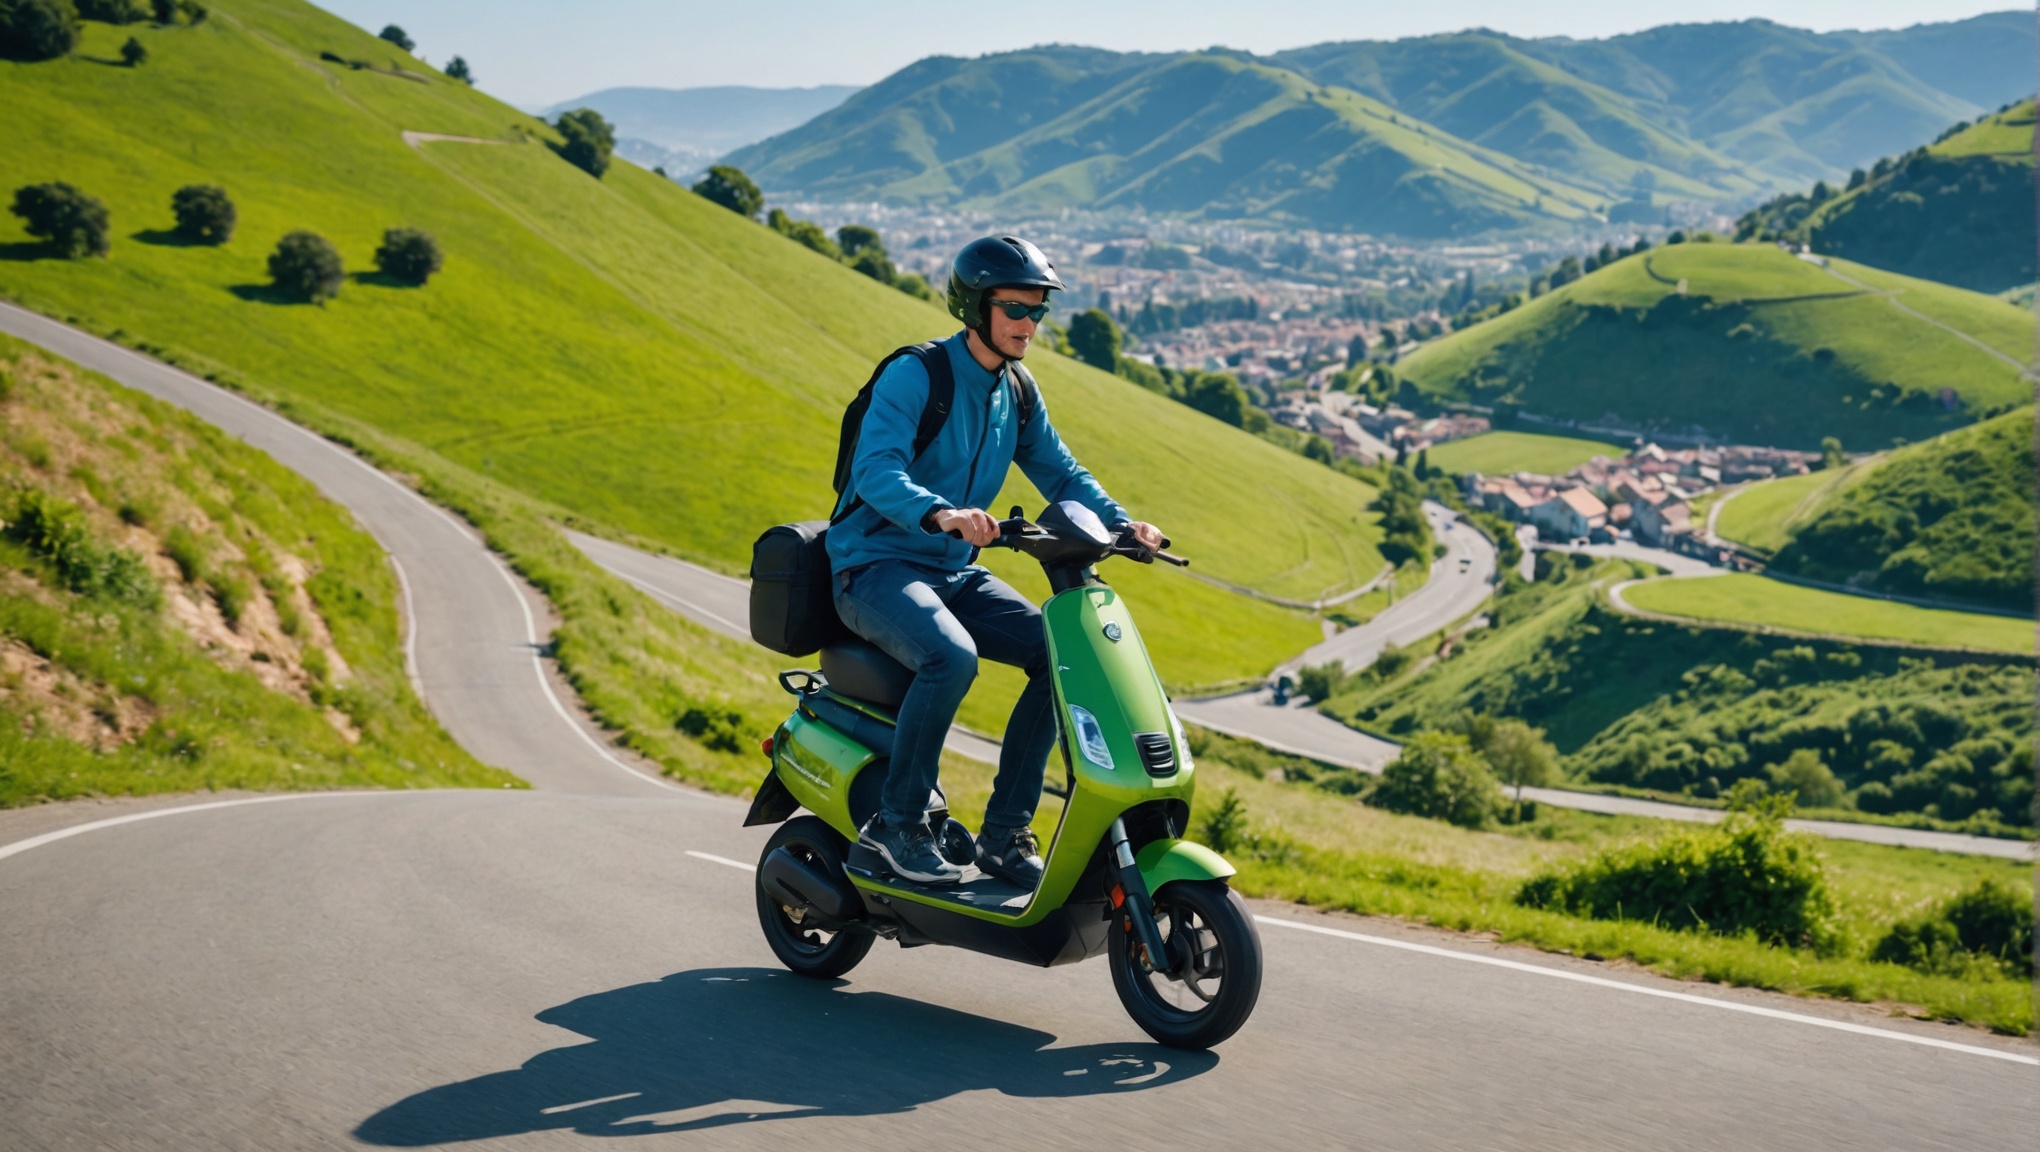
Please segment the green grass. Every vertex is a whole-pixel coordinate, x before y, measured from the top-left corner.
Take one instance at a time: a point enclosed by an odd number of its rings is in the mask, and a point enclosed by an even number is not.
[[[1825,470],[1755,483],[1734,493],[1722,507],[1715,525],[1720,536],[1766,552],[1776,552],[1789,542],[1792,529],[1811,518],[1830,497],[1862,479],[1875,462],[1865,461],[1841,469]]]
[[[2033,346],[2033,316],[1992,297],[1885,273],[1864,272],[1876,291],[1865,292],[1771,245],[1684,244],[1625,258],[1508,313],[1433,342],[1404,361],[1399,370],[1416,386],[1440,400],[1517,405],[1533,413],[1593,423],[1611,415],[1635,425],[1680,431],[1696,425],[1718,438],[1812,449],[1831,434],[1857,450],[1928,437],[2030,400],[2017,368],[1930,322],[1902,313],[1881,293],[1894,292],[1911,307],[2009,354]],[[1961,401],[1952,412],[1936,401],[1943,387]]]
[[[1627,588],[1623,598],[1639,610],[1701,620],[1747,623],[1805,633],[1890,640],[1930,646],[1947,646],[1999,652],[2031,653],[2035,650],[2034,624],[2030,620],[1928,608],[1794,585],[1749,574],[1728,574],[1706,578],[1653,580]]]
[[[0,63],[0,94],[22,126],[0,161],[0,184],[67,179],[109,203],[116,238],[110,259],[44,260],[19,232],[0,236],[15,259],[0,262],[0,294],[112,334],[306,415],[351,421],[578,518],[591,530],[642,542],[734,573],[762,527],[823,510],[841,407],[885,349],[952,330],[942,314],[623,162],[596,182],[536,143],[403,145],[403,129],[516,140],[540,125],[462,84],[417,82],[320,63],[319,50],[386,62],[402,55],[332,17],[290,0],[228,0],[200,27],[138,30],[151,52],[149,68],[115,71],[75,58],[31,65]],[[1133,512],[1162,525],[1204,569],[1237,583],[1297,597],[1367,581],[1382,565],[1368,487],[1100,372],[1041,353],[1031,360],[1060,429],[1086,463]],[[1184,685],[1259,675],[1313,635],[1309,617],[1172,576],[1133,576],[1164,674]],[[308,226],[333,240],[352,269],[366,268],[383,229],[401,224],[434,232],[447,254],[446,269],[422,290],[357,277],[324,308],[276,302],[265,287],[264,258],[282,232]],[[220,249],[164,244],[170,191],[193,180],[225,185],[241,210],[237,236]],[[85,55],[105,55],[131,30],[88,24]]]
[[[0,479],[10,516],[18,493],[33,491],[73,506],[93,547],[138,557],[151,573],[146,597],[69,592],[59,561],[18,539],[0,540],[0,807],[79,796],[233,788],[294,790],[344,787],[523,786],[514,777],[476,762],[446,735],[412,692],[404,670],[393,576],[378,545],[306,481],[191,416],[0,336]]]
[[[1245,802],[1251,833],[1260,841],[1230,856],[1242,869],[1233,884],[1248,894],[1367,914],[1395,916],[1560,952],[1630,960],[1664,975],[1856,1001],[1894,1003],[1910,1015],[1968,1023],[2019,1036],[2033,1028],[2031,985],[2007,978],[1932,976],[1866,958],[1870,947],[1893,924],[1986,877],[2029,890],[2033,871],[2020,862],[1842,841],[1818,841],[1845,943],[1838,956],[1761,945],[1751,940],[1668,930],[1635,921],[1597,921],[1515,906],[1514,893],[1532,874],[1621,843],[1676,832],[1681,824],[1545,808],[1525,824],[1478,832],[1367,807],[1337,793],[1356,784],[1341,771],[1203,732],[1195,734],[1199,780],[1193,830],[1229,788]]]
[[[1435,446],[1428,450],[1430,464],[1451,473],[1477,472],[1489,475],[1503,475],[1521,472],[1561,475],[1597,456],[1619,457],[1625,450],[1609,442],[1514,431],[1494,431],[1488,433]]]
[[[1985,156],[2016,158],[2031,163],[2035,121],[2035,102],[2029,99],[2008,110],[1983,117],[1966,129],[1928,148],[1929,154],[1950,158]]]

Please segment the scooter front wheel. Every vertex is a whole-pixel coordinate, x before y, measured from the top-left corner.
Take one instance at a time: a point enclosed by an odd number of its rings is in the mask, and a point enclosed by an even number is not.
[[[859,927],[825,930],[812,922],[812,911],[787,906],[770,893],[761,880],[754,882],[758,915],[768,946],[787,968],[797,974],[818,979],[837,978],[857,965],[874,945],[875,935]],[[818,817],[801,816],[787,822],[773,834],[761,855],[761,861],[783,846],[803,862],[839,877],[843,876],[846,843],[841,835]]]
[[[1261,944],[1251,917],[1240,897],[1221,881],[1177,881],[1164,885],[1153,897],[1156,920],[1171,959],[1171,972],[1155,971],[1142,962],[1140,946],[1132,933],[1116,930],[1108,956],[1115,988],[1127,1012],[1144,1031],[1161,1044],[1184,1049],[1207,1049],[1227,1039],[1243,1025],[1257,1002],[1262,972]]]

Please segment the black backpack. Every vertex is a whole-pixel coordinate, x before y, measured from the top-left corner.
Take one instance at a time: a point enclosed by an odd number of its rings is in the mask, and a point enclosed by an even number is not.
[[[899,348],[881,360],[846,409],[842,423],[833,481],[838,507],[830,519],[777,525],[767,530],[754,544],[749,606],[752,637],[763,646],[789,656],[804,656],[849,637],[833,606],[832,574],[826,548],[826,531],[863,504],[860,496],[845,502],[855,451],[877,380],[891,363],[903,356],[917,356],[929,375],[929,396],[917,424],[910,458],[916,461],[941,432],[953,406],[956,380],[946,350],[932,342]],[[1012,375],[1017,385],[1020,426],[1024,428],[1039,405],[1038,386],[1024,367],[1014,362]]]

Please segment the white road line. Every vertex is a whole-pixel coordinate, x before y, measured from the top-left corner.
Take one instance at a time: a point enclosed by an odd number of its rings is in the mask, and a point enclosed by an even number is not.
[[[757,869],[754,865],[713,854],[692,850],[686,850],[685,854],[706,861],[754,873]]]
[[[1255,916],[1257,923],[1419,953],[1442,958],[1488,965],[1625,992],[1685,1002],[1706,1007],[1749,1014],[2030,1065],[2040,1065],[2040,1058],[1972,1045],[1742,1003],[1660,989],[1531,964],[1265,916]]]
[[[509,587],[524,616],[527,639],[531,649],[532,664],[540,686],[555,711],[568,727],[604,760],[636,779],[676,792],[690,791],[667,781],[641,772],[614,756],[588,733],[566,709],[548,681],[540,653],[540,646],[534,617],[522,590],[505,565],[491,551],[488,555],[493,566]]]
[[[445,794],[447,790],[365,790],[283,794],[171,807],[104,819],[73,826],[0,846],[0,860],[70,837],[106,828],[162,817],[233,807],[296,800],[345,797]]]
[[[417,668],[416,645],[418,627],[412,591],[406,572],[394,553],[385,549],[385,553],[394,572],[399,586],[402,607],[403,651],[407,676],[414,692],[429,710],[430,706]]]

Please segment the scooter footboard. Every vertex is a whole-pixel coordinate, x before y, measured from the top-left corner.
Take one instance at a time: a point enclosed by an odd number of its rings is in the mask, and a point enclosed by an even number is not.
[[[1176,880],[1204,880],[1223,879],[1236,874],[1236,869],[1217,853],[1203,845],[1179,839],[1161,839],[1148,843],[1136,854],[1135,863],[1143,878],[1150,893],[1158,892],[1163,885]]]

